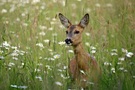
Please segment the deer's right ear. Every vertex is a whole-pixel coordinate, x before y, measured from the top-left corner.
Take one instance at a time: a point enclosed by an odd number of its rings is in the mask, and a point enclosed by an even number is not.
[[[65,16],[60,13],[59,14],[59,18],[62,24],[67,28],[71,25],[71,23]]]
[[[80,25],[83,29],[84,28],[88,25],[89,21],[89,14],[87,14],[89,13],[85,14],[83,18],[81,20],[79,24],[79,27]]]

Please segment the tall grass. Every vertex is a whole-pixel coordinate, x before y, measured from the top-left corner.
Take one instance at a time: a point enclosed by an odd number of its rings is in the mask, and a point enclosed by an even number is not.
[[[12,90],[16,89],[39,90],[67,90],[68,85],[70,82],[70,80],[67,69],[69,60],[73,57],[73,53],[72,48],[64,44],[65,34],[65,28],[61,24],[57,16],[60,11],[62,13],[74,23],[77,24],[85,13],[90,13],[90,22],[83,34],[83,41],[85,50],[95,57],[102,70],[102,74],[101,79],[96,89],[103,90],[134,90],[135,88],[135,39],[135,1],[133,0],[77,0],[42,0],[2,0],[0,3],[0,90]],[[89,89],[94,89],[95,86],[90,84]]]

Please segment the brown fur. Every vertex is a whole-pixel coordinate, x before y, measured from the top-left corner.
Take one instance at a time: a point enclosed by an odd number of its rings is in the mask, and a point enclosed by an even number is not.
[[[78,86],[79,84],[79,86],[84,88],[87,87],[89,81],[95,83],[97,83],[99,75],[100,75],[100,70],[98,65],[95,59],[86,52],[85,51],[82,44],[82,33],[84,29],[85,26],[87,26],[89,18],[89,15],[87,14],[84,16],[78,25],[72,25],[68,19],[66,18],[61,14],[59,14],[59,17],[62,23],[66,28],[67,26],[67,38],[71,40],[72,42],[71,44],[73,48],[75,57],[69,62],[69,73],[71,78],[73,78],[73,79]],[[75,34],[76,31],[79,31],[79,33]]]

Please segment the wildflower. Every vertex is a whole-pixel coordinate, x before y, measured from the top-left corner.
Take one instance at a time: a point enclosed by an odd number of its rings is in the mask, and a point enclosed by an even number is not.
[[[119,65],[123,63],[119,62],[117,64]]]
[[[0,60],[3,60],[4,58],[4,56],[0,56]]]
[[[90,46],[91,52],[91,53],[95,54],[93,53],[96,53],[96,48],[94,46]]]
[[[21,89],[25,89],[29,86],[19,86],[17,87]]]
[[[112,49],[111,52],[111,56],[115,56],[119,54],[117,54],[117,49]]]
[[[20,55],[24,55],[25,53],[25,51],[19,50],[17,50],[16,46],[15,49],[11,54],[11,56],[16,57]],[[12,48],[13,48],[13,47],[12,46]]]
[[[57,43],[60,45],[65,45],[65,42],[61,41]]]
[[[20,63],[22,64],[23,67],[24,65],[24,63]]]
[[[19,53],[20,55],[24,55],[26,52],[27,54],[27,52],[20,50]]]
[[[56,21],[56,18],[52,18],[52,21]]]
[[[68,50],[69,53],[74,53],[74,51],[72,50]]]
[[[7,21],[2,22],[5,24],[9,24],[9,21],[5,20]]]
[[[17,47],[15,46],[10,47],[15,50],[17,50]]]
[[[3,54],[3,52],[4,51],[0,50],[0,54]],[[2,47],[1,45],[0,48]]]
[[[49,61],[54,61],[56,59],[52,58],[48,58]]]
[[[15,65],[15,64],[10,62],[8,65],[10,67]]]
[[[90,46],[89,42],[86,42],[85,44],[86,46]]]
[[[56,1],[58,0],[53,0],[54,3],[58,2]]]
[[[23,18],[24,17],[27,15],[24,13],[21,14]]]
[[[123,71],[125,69],[122,67],[120,67],[119,70]]]
[[[39,48],[44,48],[44,45],[42,43],[38,43],[35,45],[41,47]]]
[[[18,18],[17,16],[16,21],[19,22],[20,20],[19,16]]]
[[[36,4],[40,2],[40,0],[32,0],[32,4]]]
[[[38,33],[40,34],[38,35],[45,36],[46,33],[42,31],[43,32]]]
[[[35,69],[35,72],[40,72],[42,70],[38,69]]]
[[[66,28],[64,26],[60,24],[59,27],[62,29]]]
[[[7,10],[6,9],[2,9],[1,13],[7,13]]]
[[[81,73],[85,75],[87,74],[82,70],[80,70]]]
[[[112,71],[116,70],[114,69],[116,68],[111,68]]]
[[[50,52],[54,51],[52,49],[48,49],[49,53]]]
[[[128,72],[129,71],[125,69],[124,72]]]
[[[41,26],[40,24],[39,29],[44,30],[48,28],[45,26]]]
[[[107,66],[111,66],[112,64],[108,62],[104,62],[104,65]]]
[[[85,79],[80,80],[86,82],[88,80]],[[85,90],[83,88],[80,90]]]
[[[20,55],[18,53],[20,52],[18,50],[14,50],[12,54],[11,52],[11,56],[13,56],[14,57]]]
[[[26,46],[26,49],[29,50],[30,50],[30,47]]]
[[[111,70],[114,74],[115,72],[115,68],[111,68]]]
[[[12,57],[13,60],[18,60],[18,58],[16,57]]]
[[[6,41],[5,40],[2,44],[2,47],[10,47],[10,44]]]
[[[40,56],[39,59],[42,59],[42,56]]]
[[[57,82],[54,83],[59,86],[60,86],[64,85],[62,83],[57,81]]]
[[[45,66],[45,67],[50,70],[52,70],[52,68],[48,65]]]
[[[118,60],[123,61],[126,59],[123,57],[120,58],[118,58]]]
[[[123,48],[122,48],[122,52],[125,53],[129,52],[125,49]]]
[[[16,8],[15,9],[15,5],[12,5],[9,11],[10,12],[14,12]]]
[[[43,81],[41,76],[36,76],[35,78],[39,80],[39,81]]]
[[[57,70],[60,72],[62,72],[62,70],[60,69]]]
[[[64,65],[63,69],[67,69],[69,67],[65,66]]]
[[[92,50],[91,53],[94,53],[92,54],[96,53],[96,50]]]
[[[116,52],[112,52],[111,55],[112,56],[117,56],[118,54]]]
[[[43,11],[45,8],[45,6],[43,5],[40,7]]]
[[[43,64],[41,63],[36,64],[39,66],[43,66]]]
[[[26,27],[29,25],[26,23],[22,23],[23,26]]]
[[[132,52],[128,52],[127,54],[126,52],[126,56],[130,58],[131,57],[134,55]]]
[[[90,33],[87,32],[86,34],[85,32],[86,36],[90,36]]]
[[[49,43],[50,41],[51,40],[47,39],[43,41],[46,43]]]
[[[47,29],[51,31],[54,29],[51,27],[49,28]]]
[[[10,85],[11,87],[16,88],[17,88],[17,85]]]
[[[65,0],[64,0],[60,2],[62,5],[63,6],[67,5],[66,4]]]
[[[49,23],[52,25],[56,24],[56,22],[52,21]]]
[[[115,69],[114,71],[111,72],[115,73]]]
[[[54,55],[53,57],[56,59],[60,58],[60,55],[58,54]]]
[[[91,49],[95,50],[96,48],[94,46],[90,46],[90,50]]]
[[[62,74],[59,75],[64,79],[67,79],[69,77],[66,77]]]
[[[117,52],[117,49],[113,49],[110,51],[114,52]]]

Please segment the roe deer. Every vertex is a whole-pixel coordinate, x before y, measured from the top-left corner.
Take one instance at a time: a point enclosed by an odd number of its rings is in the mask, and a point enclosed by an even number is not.
[[[72,23],[64,16],[60,13],[59,14],[59,18],[62,24],[67,28],[66,32],[67,38],[66,37],[65,41],[67,45],[71,45],[73,48],[75,57],[69,62],[69,74],[70,76],[73,80],[77,84],[81,87],[86,88],[88,85],[89,81],[91,81],[95,83],[98,81],[98,78],[100,74],[100,70],[98,65],[95,59],[86,52],[85,51],[82,45],[82,32],[83,32],[85,27],[88,25],[89,21],[89,14],[85,14],[83,18],[81,19],[80,23],[76,25],[72,25]]]

